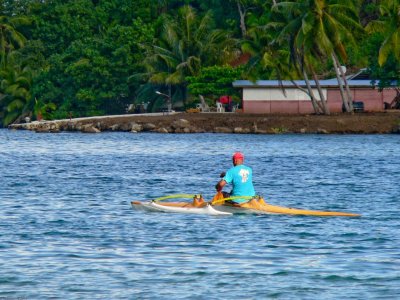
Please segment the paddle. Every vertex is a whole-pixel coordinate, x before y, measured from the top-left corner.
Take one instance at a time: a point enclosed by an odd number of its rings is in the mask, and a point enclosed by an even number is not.
[[[224,202],[229,200],[244,199],[251,199],[255,197],[253,196],[232,196],[224,198],[217,198],[223,194],[221,192],[217,192],[213,199],[210,203],[212,205],[214,205],[220,203],[224,203]]]
[[[208,203],[212,205],[222,203],[226,202],[224,201],[239,199],[250,199],[254,197],[252,196],[232,196],[224,198],[216,199],[215,199],[219,193],[217,193],[217,195]],[[190,199],[194,197],[196,195],[194,194],[174,194],[166,196],[165,196],[153,199],[152,201],[156,202],[165,200],[170,199],[186,198]]]
[[[156,202],[169,199],[178,198],[192,198],[196,195],[192,194],[174,194],[166,196],[165,196],[153,199],[152,201]]]

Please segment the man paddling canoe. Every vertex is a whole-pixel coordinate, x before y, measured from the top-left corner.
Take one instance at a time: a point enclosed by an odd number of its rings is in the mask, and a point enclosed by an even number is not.
[[[232,160],[234,167],[230,168],[219,182],[217,183],[216,188],[217,192],[221,192],[223,188],[227,183],[232,185],[232,190],[229,196],[236,196],[234,197],[242,196],[246,196],[247,200],[238,198],[231,201],[237,204],[247,202],[249,196],[255,196],[255,192],[252,180],[252,169],[249,167],[244,165],[244,157],[243,153],[239,152],[235,152],[232,157]]]
[[[192,203],[184,202],[175,202],[159,203],[160,200],[189,196],[186,194],[170,195],[165,197],[157,198],[147,202],[133,201],[131,203],[134,208],[142,209],[147,209],[151,211],[178,212],[217,215],[228,215],[234,213],[278,214],[301,215],[324,216],[340,216],[357,217],[361,215],[357,214],[343,212],[308,210],[273,205],[266,203],[262,197],[256,196],[252,180],[252,169],[243,164],[244,156],[241,152],[235,152],[232,158],[233,167],[226,172],[216,186],[217,192],[211,202],[206,202],[201,195],[189,195],[190,197],[194,196]],[[223,195],[222,190],[227,183],[231,183],[233,187],[230,195]]]
[[[175,202],[159,203],[160,200],[182,197],[187,197],[187,194],[172,195],[154,199],[148,202],[132,201],[131,203],[134,208],[142,209],[147,209],[151,211],[178,212],[218,215],[228,215],[234,213],[278,214],[301,215],[324,216],[343,216],[356,217],[360,216],[359,214],[330,211],[322,211],[293,208],[273,205],[266,203],[262,197],[256,196],[252,180],[252,169],[243,164],[244,156],[241,152],[235,152],[232,158],[233,167],[226,172],[216,186],[217,192],[211,202],[206,202],[201,195],[189,195],[190,197],[194,196],[192,203],[184,202]],[[230,195],[223,195],[222,190],[227,183],[231,183],[233,187]]]

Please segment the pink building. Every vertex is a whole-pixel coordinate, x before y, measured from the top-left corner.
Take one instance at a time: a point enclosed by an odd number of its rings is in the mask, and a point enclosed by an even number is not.
[[[243,112],[250,113],[274,113],[297,114],[306,114],[314,112],[309,96],[290,81],[262,80],[255,82],[244,80],[233,81],[233,86],[242,89],[242,100]],[[371,80],[348,79],[348,83],[353,97],[353,101],[364,103],[364,111],[378,112],[384,110],[385,102],[390,103],[396,95],[395,89],[385,89],[381,92],[376,88],[371,85]],[[342,112],[342,101],[338,84],[337,79],[320,80],[321,87],[331,113]],[[319,94],[316,88],[314,81],[310,81],[313,89],[315,97],[319,98]],[[302,88],[306,89],[305,81],[297,80],[296,84]]]

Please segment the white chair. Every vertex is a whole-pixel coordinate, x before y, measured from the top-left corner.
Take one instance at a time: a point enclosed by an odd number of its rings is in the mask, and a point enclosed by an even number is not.
[[[220,113],[224,113],[225,111],[225,109],[222,103],[218,102],[216,103],[217,107],[217,112]]]
[[[196,109],[197,108],[202,112],[210,112],[210,108],[206,102],[203,96],[201,95],[199,96],[201,103],[196,105]]]
[[[127,104],[126,111],[128,113],[133,112],[133,111],[135,107],[135,105],[133,104],[129,104],[128,106]]]

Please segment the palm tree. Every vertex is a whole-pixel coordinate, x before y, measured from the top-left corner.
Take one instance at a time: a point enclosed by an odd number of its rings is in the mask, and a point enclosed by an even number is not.
[[[278,34],[285,26],[287,17],[279,14],[270,14],[268,11],[264,14],[255,18],[249,18],[248,30],[246,38],[242,42],[242,52],[250,54],[251,57],[246,66],[246,70],[245,75],[252,80],[262,77],[269,78],[277,78],[280,83],[283,80],[291,80],[294,86],[301,90],[309,96],[315,112],[320,113],[322,109],[314,94],[307,74],[304,67],[304,59],[299,57],[299,52],[288,49],[293,44],[287,44],[281,43],[277,38]],[[306,88],[299,86],[294,80],[302,77],[306,80]],[[282,86],[283,93],[285,93],[284,87]],[[274,2],[273,5],[278,4]]]
[[[32,108],[31,98],[31,94],[30,90],[32,85],[33,73],[29,66],[22,67],[16,64],[9,64],[8,66],[0,71],[1,82],[0,83],[0,92],[2,96],[0,100],[0,107],[2,107],[2,111],[0,113],[3,125],[6,126],[20,117],[29,114]]]
[[[294,62],[300,64],[306,73],[311,73],[313,78],[318,86],[319,82],[311,62],[315,59],[323,59],[332,58],[336,64],[339,57],[345,61],[347,57],[345,49],[345,42],[349,42],[354,43],[353,33],[361,31],[356,12],[356,5],[350,1],[306,0],[301,1],[289,1],[277,3],[272,9],[282,15],[287,16],[286,23],[281,32],[277,37],[277,41],[281,43],[289,41],[293,54]],[[348,110],[351,110],[351,95],[347,87],[345,94],[342,84],[346,83],[344,75],[338,68],[335,68],[342,94],[342,100]],[[324,113],[330,114],[323,93],[318,88]]]
[[[0,67],[4,68],[5,67],[7,55],[14,50],[19,48],[23,46],[26,40],[24,36],[15,28],[20,25],[26,25],[30,23],[30,19],[26,17],[16,17],[0,16]]]
[[[393,53],[396,59],[400,61],[400,0],[384,0],[379,6],[379,10],[381,15],[380,19],[372,21],[366,26],[366,30],[371,33],[376,32],[382,33],[384,37],[384,40],[380,48],[379,53],[378,62],[380,66],[384,65],[387,60],[389,55]]]
[[[32,74],[33,74],[29,68],[19,63],[17,63],[14,54],[16,49],[22,48],[26,40],[24,36],[15,28],[20,25],[26,25],[30,23],[30,19],[25,17],[16,17],[0,16],[0,101],[0,115],[3,125],[7,125],[17,119],[20,115],[26,111],[30,97],[30,88],[32,81]]]
[[[274,48],[270,45],[273,38],[269,32],[266,27],[258,24],[250,24],[249,28],[247,32],[247,37],[242,41],[241,46],[242,52],[250,54],[250,59],[247,65],[247,72],[248,77],[256,79],[256,78],[271,77],[266,73],[272,69],[279,71],[280,69],[276,67],[272,52]]]
[[[190,6],[184,6],[179,11],[175,20],[165,15],[163,19],[163,26],[161,30],[159,38],[155,40],[154,45],[146,46],[146,50],[147,54],[143,64],[146,69],[146,74],[149,83],[160,85],[165,87],[172,86],[173,91],[180,91],[184,102],[186,101],[186,89],[187,83],[184,77],[197,75],[201,68],[206,66],[219,65],[231,61],[237,55],[236,40],[232,38],[228,32],[216,29],[214,30],[211,11],[200,18],[196,15],[195,10]]]

